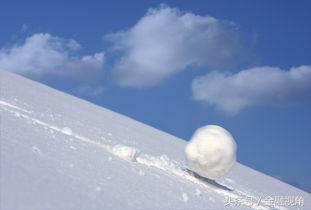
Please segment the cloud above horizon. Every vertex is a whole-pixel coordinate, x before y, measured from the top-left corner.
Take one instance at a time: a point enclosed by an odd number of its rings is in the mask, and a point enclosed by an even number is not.
[[[15,44],[9,48],[4,48],[0,49],[0,69],[9,71],[32,77],[52,76],[68,77],[80,80],[90,80],[99,75],[102,70],[104,61],[104,53],[102,52],[91,55],[78,56],[77,52],[81,47],[79,43],[72,39],[65,39],[46,33],[37,33],[26,38],[22,44]]]
[[[276,105],[295,104],[309,100],[311,100],[311,66],[301,66],[297,67],[294,67],[287,71],[276,67],[259,67],[247,69],[235,74],[215,72],[207,73],[206,75],[195,78],[192,83],[192,92],[194,100],[202,101],[214,106],[221,111],[231,115],[237,114],[243,109],[257,105]]]
[[[135,25],[127,30],[114,33],[105,36],[112,44],[114,49],[119,52],[121,57],[118,58],[113,68],[113,73],[118,84],[124,86],[140,87],[153,86],[168,78],[173,75],[190,67],[203,67],[206,69],[222,68],[235,63],[243,50],[237,30],[235,25],[231,22],[221,21],[210,16],[202,16],[187,12],[183,12],[176,8],[173,8],[163,5],[155,9],[149,9],[146,15],[139,20]]]

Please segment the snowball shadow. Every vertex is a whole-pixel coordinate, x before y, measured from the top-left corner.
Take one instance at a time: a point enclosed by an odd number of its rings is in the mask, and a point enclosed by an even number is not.
[[[221,184],[214,180],[204,177],[193,171],[189,169],[186,169],[187,172],[192,175],[196,178],[205,183],[219,189],[232,192],[234,190],[229,188],[228,187]]]

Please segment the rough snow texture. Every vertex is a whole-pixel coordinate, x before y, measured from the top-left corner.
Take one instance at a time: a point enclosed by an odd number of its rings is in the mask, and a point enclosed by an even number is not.
[[[225,206],[227,198],[238,200],[249,198],[257,201],[256,205],[239,204],[245,209],[282,209],[278,206],[263,201],[264,196],[274,196],[299,195],[304,196],[304,209],[310,209],[310,195],[298,189],[237,163],[229,173],[214,183],[195,176],[187,167],[184,157],[185,141],[113,112],[76,98],[16,75],[0,71],[0,114],[1,118],[0,131],[0,210],[63,210],[132,209],[237,209],[237,206]],[[289,208],[298,208],[301,206],[289,206]]]
[[[232,167],[236,161],[236,149],[237,147],[235,141],[229,132],[223,128],[219,126],[215,125],[209,125],[198,129],[193,136],[190,141],[185,148],[185,152],[188,163],[193,171],[194,171],[200,175],[208,178],[213,180],[225,175]]]

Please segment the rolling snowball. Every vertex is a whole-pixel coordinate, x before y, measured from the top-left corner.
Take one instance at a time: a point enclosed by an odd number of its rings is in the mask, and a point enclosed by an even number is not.
[[[231,134],[228,131],[221,127],[216,125],[208,125],[197,129],[190,141],[187,145],[185,149],[186,158],[191,169],[192,170],[200,175],[210,179],[214,180],[226,174],[236,162],[236,154],[237,146],[235,141]]]

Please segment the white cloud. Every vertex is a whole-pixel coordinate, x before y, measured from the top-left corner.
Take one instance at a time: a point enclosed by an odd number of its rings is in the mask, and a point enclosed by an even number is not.
[[[271,67],[260,67],[244,70],[236,74],[229,74],[216,72],[208,73],[204,76],[198,77],[193,80],[192,87],[193,99],[206,102],[229,114],[237,114],[240,110],[250,106],[261,105],[273,105],[294,104],[311,99],[311,66],[301,66],[299,67],[294,67],[287,71],[279,68]]]
[[[216,68],[235,62],[242,49],[234,24],[227,22],[221,21],[209,16],[202,16],[184,12],[177,9],[164,6],[157,9],[151,9],[130,29],[105,36],[113,43],[114,49],[119,50],[122,56],[116,63],[114,67],[114,71],[117,81],[120,85],[141,87],[139,86],[152,86],[157,84],[174,74],[191,66],[196,66],[208,68]]]
[[[83,80],[95,77],[99,74],[102,69],[104,58],[104,53],[97,53],[93,55],[77,56],[74,54],[80,49],[80,45],[75,40],[69,39],[65,39],[47,34],[38,33],[26,38],[23,44],[16,44],[9,48],[4,48],[0,49],[0,68],[6,70],[30,76],[38,77],[46,75],[66,76]]]

